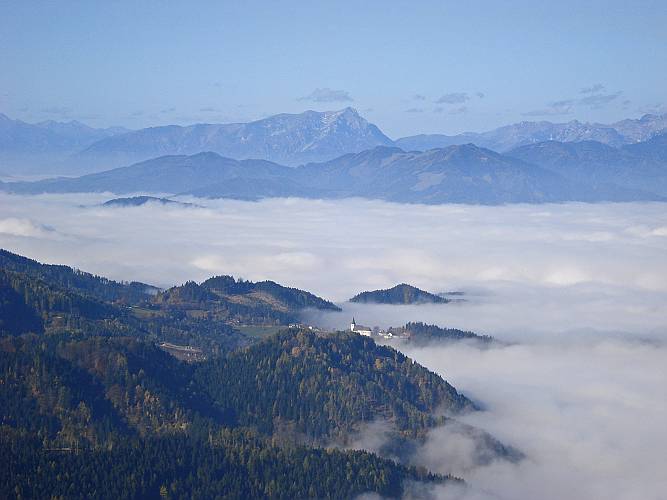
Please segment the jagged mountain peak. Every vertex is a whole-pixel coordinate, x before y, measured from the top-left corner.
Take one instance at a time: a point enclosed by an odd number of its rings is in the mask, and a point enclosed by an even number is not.
[[[355,122],[368,123],[366,119],[362,117],[356,109],[352,107],[346,107],[340,110],[331,111],[327,111],[323,112],[323,116],[325,120],[331,120],[340,119],[345,120],[349,122]]]

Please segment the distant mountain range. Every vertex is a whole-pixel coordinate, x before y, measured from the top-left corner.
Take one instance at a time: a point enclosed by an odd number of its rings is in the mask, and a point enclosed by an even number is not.
[[[97,141],[119,134],[128,132],[130,130],[120,127],[115,127],[100,129],[90,127],[78,121],[58,122],[52,120],[31,124],[18,120],[14,120],[0,113],[0,153],[34,153],[71,152],[85,148]]]
[[[14,120],[0,113],[0,161],[4,172],[26,174],[37,172],[42,173],[63,173],[72,172],[68,163],[64,163],[66,158],[100,140],[129,131],[121,127],[114,127],[101,129],[93,128],[76,121],[63,122],[47,121],[31,124],[18,120]]]
[[[480,133],[468,132],[452,136],[437,134],[424,134],[401,138],[395,141],[395,145],[406,150],[425,150],[469,143],[501,152],[505,152],[521,146],[548,141],[569,142],[594,141],[616,147],[633,143],[646,141],[658,133],[667,130],[667,114],[657,115],[648,114],[638,119],[627,119],[608,125],[593,123],[583,123],[576,120],[565,123],[554,123],[547,121],[534,122],[526,121],[501,127],[487,132]]]
[[[60,123],[52,121],[30,124],[0,114],[0,170],[10,174],[30,174],[35,173],[55,175],[96,172],[166,155],[191,155],[208,151],[239,160],[260,159],[289,166],[328,161],[349,153],[357,153],[379,146],[397,147],[406,151],[426,151],[430,149],[469,144],[504,153],[519,147],[548,141],[567,142],[594,141],[614,147],[646,141],[667,129],[667,115],[646,115],[639,119],[627,119],[609,125],[574,121],[566,123],[538,122],[523,122],[502,127],[484,133],[468,132],[452,136],[437,134],[411,136],[392,140],[351,107],[340,110],[323,112],[309,111],[298,114],[280,114],[248,123],[176,125],[153,127],[132,131],[121,128],[96,129],[77,122]]]
[[[235,160],[212,153],[201,153],[190,156],[167,156],[108,171],[75,178],[59,178],[40,181],[0,184],[2,190],[27,194],[58,192],[168,193],[174,195],[255,200],[267,197],[346,198],[357,197],[407,203],[464,203],[475,204],[532,203],[574,201],[596,202],[607,201],[667,200],[667,145],[663,134],[648,141],[618,149],[595,142],[567,143],[547,142],[515,149],[505,155],[470,144],[425,151],[406,152],[398,148],[381,146],[358,153],[348,154],[324,163],[314,163],[292,168],[261,160]]]

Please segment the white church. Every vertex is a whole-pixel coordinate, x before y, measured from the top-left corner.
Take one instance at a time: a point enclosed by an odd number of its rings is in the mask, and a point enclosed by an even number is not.
[[[372,336],[372,329],[369,327],[361,325],[356,324],[354,317],[350,325],[350,331],[353,332],[358,333],[358,334],[370,337]]]

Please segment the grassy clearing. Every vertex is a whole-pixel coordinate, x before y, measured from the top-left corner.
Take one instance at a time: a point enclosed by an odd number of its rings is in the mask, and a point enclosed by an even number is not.
[[[246,335],[259,338],[263,338],[271,335],[276,333],[288,327],[284,326],[275,326],[239,326],[235,328]]]

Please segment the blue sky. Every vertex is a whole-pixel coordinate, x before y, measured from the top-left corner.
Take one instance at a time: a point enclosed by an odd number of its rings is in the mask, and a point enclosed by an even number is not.
[[[247,121],[282,112],[335,109],[351,105],[393,137],[418,133],[481,131],[520,120],[583,121],[608,122],[657,110],[667,112],[667,1],[554,2],[340,1],[168,2],[0,2],[0,112],[28,121],[77,119],[95,126],[122,125],[134,128],[171,123]]]

